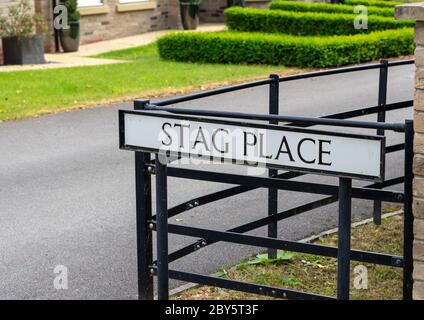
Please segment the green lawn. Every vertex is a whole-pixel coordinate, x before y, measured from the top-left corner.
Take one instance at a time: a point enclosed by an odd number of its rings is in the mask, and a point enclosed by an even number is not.
[[[149,98],[155,96],[178,93],[235,82],[266,76],[271,73],[284,73],[293,71],[281,66],[261,66],[215,65],[170,62],[160,60],[157,50],[156,44],[108,53],[100,55],[103,57],[130,60],[126,63],[109,65],[13,72],[0,72],[0,121],[24,118],[54,112],[69,110],[83,106],[134,98]]]

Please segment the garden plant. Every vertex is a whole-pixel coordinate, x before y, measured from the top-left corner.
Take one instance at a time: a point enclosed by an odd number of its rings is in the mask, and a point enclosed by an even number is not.
[[[413,36],[414,21],[396,21],[393,16],[395,2],[385,1],[347,0],[345,4],[309,3],[279,0],[272,3],[270,9],[259,9],[235,7],[229,8],[225,11],[226,24],[229,30],[225,32],[195,33],[176,33],[163,36],[158,42],[159,52],[162,58],[175,61],[221,63],[276,64],[300,67],[331,67],[364,62],[380,59],[412,54],[414,49]],[[368,16],[362,17],[354,12],[355,5],[367,5]],[[366,17],[364,27],[355,27],[354,21]]]

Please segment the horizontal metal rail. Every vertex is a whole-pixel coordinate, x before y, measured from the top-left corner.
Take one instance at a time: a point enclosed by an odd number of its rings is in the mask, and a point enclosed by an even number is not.
[[[248,232],[267,225],[270,221],[279,221],[303,213],[334,203],[339,200],[337,196],[332,196],[310,202],[306,204],[280,212],[274,215],[265,217],[233,228],[228,230],[230,232],[243,233]],[[195,242],[169,254],[169,262],[172,262],[198,250],[200,247],[204,247],[217,242],[215,241],[209,241],[205,243],[204,239],[200,239]],[[382,188],[399,184],[404,182],[404,177],[397,177],[380,183],[372,184],[366,187],[373,188]]]
[[[372,106],[374,107],[369,107],[352,110],[323,116],[319,118],[339,119],[340,120],[357,117],[369,115],[374,114],[379,112],[379,106]],[[412,107],[413,105],[413,100],[408,100],[389,104],[386,105],[385,110],[386,112],[393,111],[405,108]],[[301,127],[308,127],[313,126],[310,124],[286,124],[289,125]]]
[[[221,111],[200,109],[192,109],[169,107],[162,107],[150,104],[145,107],[145,111],[151,110],[152,111],[162,111],[182,115],[213,117],[223,117],[229,119],[237,119],[282,122],[288,122],[293,124],[291,125],[302,125],[306,124],[315,125],[322,125],[346,127],[371,129],[390,130],[397,132],[403,132],[405,127],[404,123],[387,123],[381,122],[361,121],[345,120],[326,118],[321,118],[300,116],[278,115],[272,115],[248,113]]]
[[[169,208],[168,213],[168,217],[170,218],[184,212],[192,209],[196,207],[227,198],[239,194],[257,189],[259,187],[243,186],[235,186],[237,187],[232,187],[188,200],[171,208]],[[305,173],[291,172],[287,172],[279,174],[274,178],[278,179],[290,179],[301,176],[306,175]],[[395,145],[391,147],[387,147],[394,150],[389,152],[398,151],[394,149],[402,148],[400,147],[404,145]],[[381,183],[373,184],[374,186],[381,185]],[[391,180],[387,180],[382,183],[393,181]],[[153,167],[154,163],[147,166]],[[364,188],[372,188],[370,185]],[[393,184],[389,184],[386,186],[395,185]],[[402,184],[403,181],[397,182]],[[395,179],[401,179],[400,177]]]
[[[405,145],[406,144],[403,143],[399,144],[388,146],[385,148],[385,152],[386,154],[391,153],[398,151],[403,150],[405,149]]]
[[[184,169],[182,168],[168,167],[168,176],[197,180],[230,184],[235,184],[249,186],[253,187],[270,188],[308,193],[327,195],[337,195],[338,191],[338,186],[315,183],[308,183],[297,181],[284,180],[276,178],[258,177],[224,173],[220,173],[202,170]],[[352,197],[354,198],[372,200],[376,199],[384,201],[399,203],[403,202],[404,196],[403,192],[391,191],[353,187],[352,190]]]
[[[247,245],[252,246],[298,252],[308,254],[319,255],[328,257],[337,258],[338,248],[308,243],[304,243],[293,241],[250,235],[226,231],[220,231],[181,225],[172,224],[168,224],[168,232],[179,235],[202,238],[206,240],[221,241]],[[351,260],[368,263],[378,264],[395,267],[403,267],[403,257],[394,255],[376,253],[357,250],[350,250]]]
[[[162,100],[155,103],[157,105],[163,106],[167,105],[174,104],[197,99],[204,98],[216,95],[250,88],[270,84],[272,80],[268,79],[264,79],[262,80],[255,81],[224,87],[198,92],[183,96],[172,98]],[[137,103],[137,99],[135,102]]]
[[[188,282],[193,282],[199,284],[219,287],[229,289],[236,290],[259,295],[270,296],[275,298],[290,299],[317,300],[335,300],[335,298],[327,296],[313,294],[270,286],[260,285],[221,278],[194,273],[182,272],[184,271],[169,270],[169,277],[173,279]],[[153,267],[155,275],[157,271],[157,267]]]
[[[280,82],[283,82],[304,79],[318,77],[323,76],[334,75],[338,74],[369,70],[378,69],[385,67],[382,63],[374,63],[376,64],[358,65],[359,66],[346,67],[317,71],[304,73],[285,76],[280,78]],[[400,66],[402,65],[411,64],[415,63],[413,59],[408,60],[388,62],[388,67]]]
[[[186,211],[190,210],[194,207],[200,206],[206,204],[246,192],[257,189],[257,187],[245,186],[241,186],[232,187],[219,191],[206,195],[191,199],[169,209],[168,214],[169,218]],[[274,178],[286,179],[290,179],[301,176],[305,175],[305,173],[291,172],[286,172],[278,175]]]
[[[158,106],[164,106],[198,99],[231,92],[271,84],[272,80],[271,78],[261,80],[214,89],[186,95],[174,98],[163,99],[155,102],[154,104]],[[375,63],[371,64],[325,70],[303,73],[281,77],[279,79],[280,82],[285,82],[316,77],[361,71],[371,70],[386,67],[383,63]],[[394,61],[386,63],[388,67],[393,67],[415,63],[413,59],[410,60]],[[136,107],[138,102],[143,103],[139,100],[135,100],[135,105]]]

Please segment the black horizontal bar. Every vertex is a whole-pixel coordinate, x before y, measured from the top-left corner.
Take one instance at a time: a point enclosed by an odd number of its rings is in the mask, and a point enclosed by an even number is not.
[[[209,171],[168,167],[168,176],[197,180],[229,184],[235,184],[253,187],[270,188],[308,193],[327,195],[337,195],[339,186],[286,180],[275,178],[248,176],[234,174],[213,172]],[[398,203],[403,201],[403,193],[395,191],[389,191],[355,187],[352,190],[352,196],[355,198],[373,200],[379,200]]]
[[[329,115],[323,116],[320,118],[340,119],[344,119],[362,116],[378,113],[380,106],[374,106],[372,107],[368,107],[337,113]],[[405,108],[410,107],[413,105],[413,100],[404,100],[406,101],[397,102],[389,104],[386,105],[385,110],[386,111],[392,111]]]
[[[284,82],[303,79],[323,76],[334,75],[344,73],[348,73],[353,72],[370,70],[375,69],[380,69],[384,65],[381,63],[376,63],[374,64],[370,64],[355,66],[338,68],[326,70],[304,73],[286,76],[280,78],[280,82]],[[389,62],[388,65],[390,67],[403,65],[408,64],[413,64],[414,60],[410,59],[410,60],[401,61],[397,62]]]
[[[390,153],[402,150],[406,149],[405,148],[405,147],[404,143],[400,143],[402,144],[399,144],[388,146],[385,148],[385,152],[387,153]]]
[[[279,221],[299,214],[305,212],[333,203],[337,201],[338,197],[328,197],[299,206],[285,211],[256,220],[228,230],[229,232],[242,233],[248,232],[264,226],[271,222]],[[192,244],[188,245],[169,254],[169,262],[172,262],[181,258],[199,249],[199,243],[201,248],[213,244],[219,241],[210,241],[202,243],[203,238]]]
[[[389,60],[388,65],[389,67],[396,66],[411,64],[414,64],[415,62],[415,60],[413,59],[404,59],[406,60],[390,61]]]
[[[258,247],[284,250],[329,257],[337,258],[338,249],[334,247],[320,245],[265,237],[241,234],[233,232],[212,230],[181,225],[169,224],[168,227],[168,232],[171,233],[186,236],[203,238],[203,239],[215,241],[221,241]],[[350,252],[352,260],[363,262],[390,266],[395,267],[403,267],[403,257],[399,256],[369,252],[357,250],[351,250]]]
[[[227,230],[230,232],[243,233],[257,229],[266,225],[271,221],[279,221],[290,217],[299,214],[324,206],[336,202],[338,199],[337,195],[321,199],[290,209],[280,212],[275,215],[265,217],[255,221],[247,223],[237,227]],[[202,238],[192,244],[188,245],[169,254],[169,262],[172,262],[181,258],[197,250],[200,243],[202,248],[203,247],[210,245],[219,241],[208,241],[206,244],[202,244]],[[377,183],[366,186],[366,188],[383,188],[398,184],[403,183],[404,177],[398,177],[379,183]]]
[[[210,117],[222,117],[230,119],[240,119],[251,120],[268,121],[289,122],[293,124],[298,124],[302,125],[306,124],[315,125],[320,125],[337,126],[357,128],[388,130],[399,132],[403,132],[405,127],[404,123],[386,123],[382,122],[360,121],[344,120],[328,118],[309,117],[301,116],[277,115],[260,114],[236,112],[221,111],[200,109],[177,108],[173,107],[162,107],[150,104],[145,107],[145,111],[151,110],[154,111],[162,111],[175,114],[192,115]]]
[[[206,195],[191,199],[169,209],[168,214],[169,217],[172,217],[183,212],[190,210],[189,205],[197,202],[198,206],[204,205],[209,203],[227,198],[236,195],[256,189],[256,187],[246,186],[236,186],[219,191]],[[286,172],[276,176],[276,178],[285,179],[290,179],[304,175],[304,173],[292,172]]]
[[[271,286],[261,285],[216,277],[173,270],[169,270],[169,277],[176,280],[195,283],[203,285],[213,286],[228,289],[266,296],[270,296],[275,298],[290,299],[313,300],[333,300],[336,298],[308,293],[287,289],[280,288]],[[153,267],[155,271],[158,268]]]
[[[400,177],[398,177],[386,180],[382,182],[377,183],[364,187],[366,188],[370,187],[371,188],[378,188],[376,189],[384,188],[389,186],[393,186],[398,184],[402,184],[404,181],[404,177],[402,176]]]
[[[184,102],[216,95],[250,88],[269,84],[273,80],[269,79],[266,79],[228,86],[186,95],[178,97],[159,100],[153,103],[158,106],[164,106],[172,104]],[[309,78],[332,75],[343,73],[348,73],[352,72],[369,70],[382,68],[383,64],[379,63],[371,64],[331,69],[298,74],[281,77],[279,79],[280,82],[284,82]],[[388,63],[388,67],[391,67],[409,64],[413,64],[415,60],[409,59],[411,60],[393,61]],[[134,101],[136,105],[138,100]]]
[[[155,102],[155,105],[162,106],[194,100],[220,94],[241,90],[259,86],[270,84],[272,80],[270,79],[259,80],[225,87],[215,89],[207,90],[178,97],[165,99]]]

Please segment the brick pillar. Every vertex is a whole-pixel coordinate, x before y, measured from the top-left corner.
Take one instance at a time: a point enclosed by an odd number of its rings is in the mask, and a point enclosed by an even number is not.
[[[424,2],[420,3],[413,3],[396,6],[395,15],[397,19],[406,20],[416,20],[414,40],[416,45],[415,56],[415,62],[416,66],[415,79],[414,112],[414,127],[415,131],[414,144],[414,180],[413,193],[414,199],[413,203],[414,223],[414,243],[413,247],[414,267],[414,271],[413,276],[414,280],[413,293],[413,298],[419,300],[424,300]]]
[[[43,17],[47,27],[46,33],[45,31],[44,36],[44,46],[46,52],[54,52],[55,50],[54,30],[53,23],[53,4],[51,0],[34,0],[35,6],[35,11]]]

